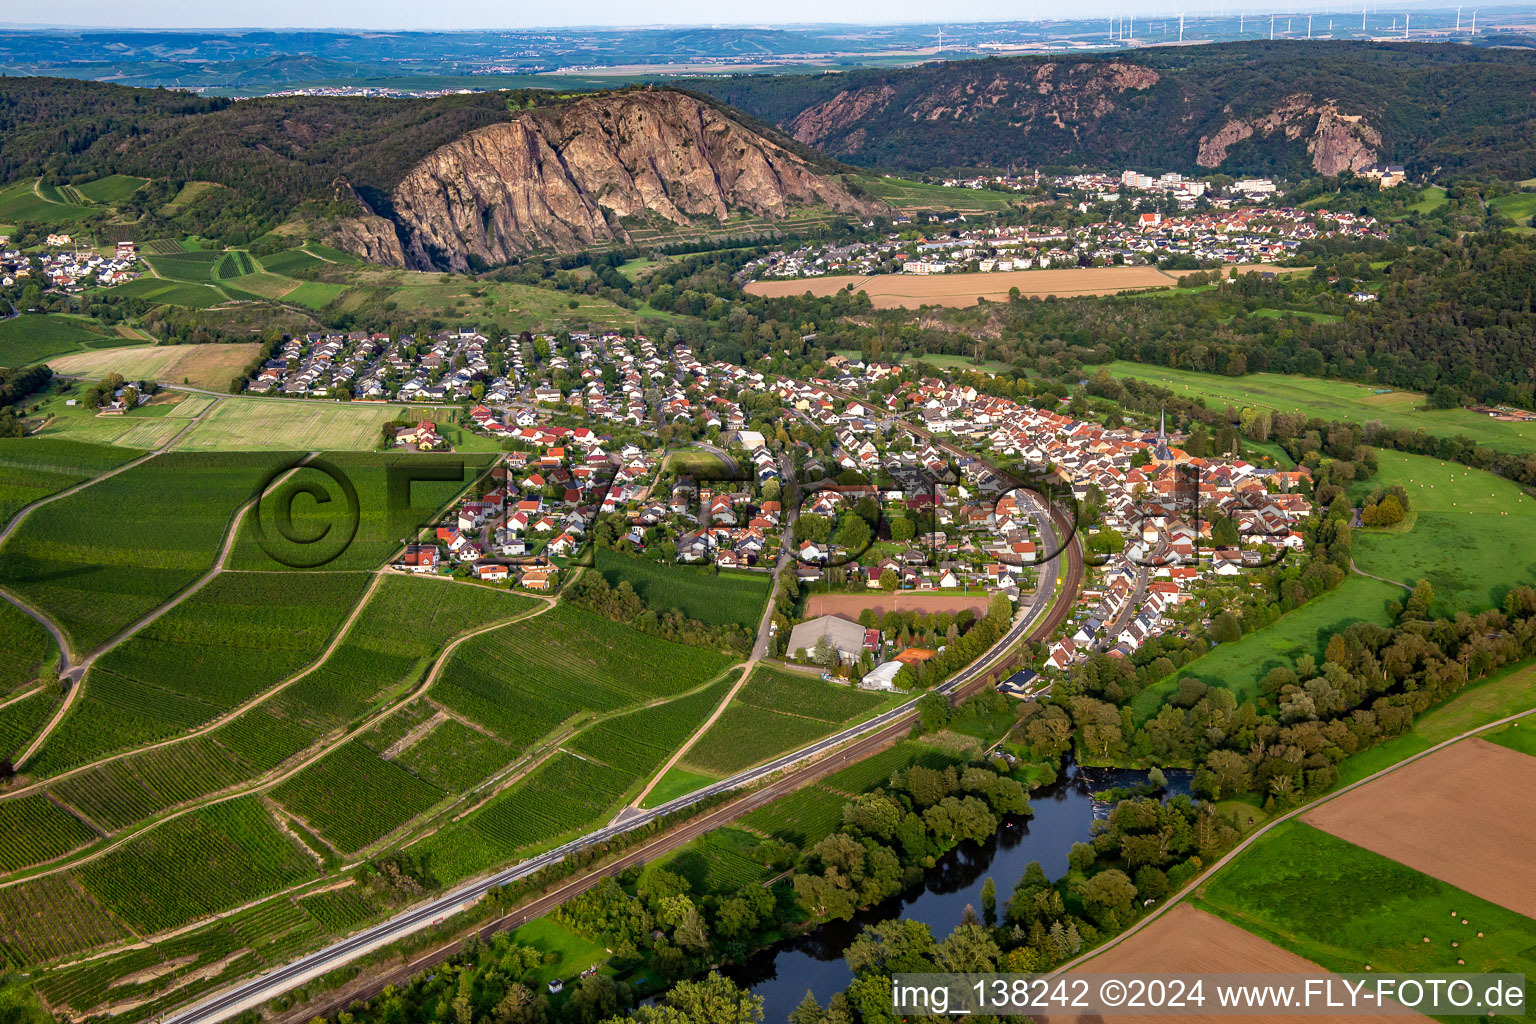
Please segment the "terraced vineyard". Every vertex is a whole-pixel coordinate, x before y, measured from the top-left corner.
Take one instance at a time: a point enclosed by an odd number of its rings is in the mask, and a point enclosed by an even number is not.
[[[586,611],[563,605],[529,623],[488,633],[461,646],[432,689],[432,699],[482,725],[514,746],[526,746],[583,712],[613,711],[649,699],[678,694],[713,676],[730,662],[724,654],[656,639]],[[517,666],[516,672],[507,672],[504,666]]]
[[[260,480],[282,463],[280,455],[252,453],[198,454],[167,453],[51,504],[50,515],[27,517],[0,550],[0,582],[59,622],[77,649],[92,649],[169,599],[211,568],[238,507],[249,499]]]
[[[30,962],[46,962],[71,953],[81,952],[127,939],[129,932],[83,890],[69,874],[60,873],[45,876],[16,885],[0,888],[0,955],[18,968]]]
[[[292,502],[293,535],[305,537],[317,536],[329,528],[340,541],[345,541],[345,526],[355,520],[356,532],[338,556],[316,567],[330,571],[376,568],[399,549],[401,538],[413,534],[483,471],[487,464],[485,455],[443,456],[363,452],[327,453],[322,460],[350,483],[357,493],[358,518],[351,520],[345,500]],[[288,545],[272,526],[274,513],[298,487],[316,486],[340,498],[337,482],[328,471],[306,467],[298,469],[282,487],[269,491],[261,508],[269,549],[263,549],[256,515],[247,516],[230,557],[231,569],[286,570],[293,564],[304,566],[307,559],[333,554],[330,545]],[[407,470],[414,481],[408,488],[409,507],[391,510],[389,477]],[[274,551],[283,561],[275,560],[268,550]]]
[[[0,758],[10,759],[25,746],[30,739],[49,718],[58,699],[57,693],[49,691],[39,691],[28,696],[8,701],[0,710]]]
[[[455,881],[539,847],[550,845],[556,838],[600,821],[634,780],[614,769],[567,752],[559,752],[521,781],[468,818],[441,831],[419,847],[430,856],[434,871],[442,881]]]
[[[698,569],[629,556],[599,547],[596,552],[596,568],[612,586],[627,580],[651,610],[660,612],[676,608],[686,616],[715,625],[736,624],[748,629],[756,629],[771,587],[768,574],[717,572],[710,569]]]
[[[0,527],[4,526],[20,509],[34,501],[82,482],[143,454],[136,450],[56,438],[0,438]]]
[[[687,738],[697,729],[724,697],[732,682],[726,678],[697,692],[659,705],[612,717],[585,729],[566,746],[568,750],[620,770],[636,780],[647,780]]]
[[[135,837],[123,846],[73,872],[85,890],[136,931],[147,934],[173,928],[315,877],[317,867],[311,857],[277,827],[271,813],[258,797],[250,796],[200,809]]]
[[[217,717],[314,662],[357,603],[368,583],[367,574],[330,572],[305,575],[225,572],[145,629],[103,656],[88,674],[80,697],[30,766],[34,773],[47,775],[100,758],[106,754],[166,738]]]
[[[725,776],[804,745],[835,731],[838,726],[870,715],[886,701],[885,696],[840,684],[828,683],[812,675],[790,673],[759,665],[751,678],[711,728],[685,755],[684,764],[712,774]]]
[[[435,804],[445,794],[358,743],[346,742],[274,789],[271,796],[343,853],[352,853],[369,845]]]
[[[52,859],[91,841],[96,835],[88,826],[41,794],[36,794],[0,803],[0,871],[10,871],[19,867]]]

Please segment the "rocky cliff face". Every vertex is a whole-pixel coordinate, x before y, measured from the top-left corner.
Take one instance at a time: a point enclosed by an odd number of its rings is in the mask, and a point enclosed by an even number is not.
[[[1232,146],[1255,136],[1267,138],[1280,131],[1291,142],[1303,139],[1314,170],[1328,176],[1346,170],[1355,171],[1377,161],[1382,142],[1380,133],[1360,116],[1341,113],[1333,99],[1315,103],[1310,95],[1302,93],[1289,96],[1267,113],[1246,118],[1230,118],[1215,132],[1200,139],[1196,161],[1201,167],[1214,168],[1224,163]]]
[[[496,264],[538,247],[568,252],[593,243],[630,240],[632,227],[648,223],[689,227],[723,221],[739,213],[779,219],[796,207],[819,206],[858,215],[884,211],[883,204],[851,195],[839,182],[816,173],[802,158],[692,97],[669,91],[638,91],[590,97],[556,107],[525,112],[511,120],[472,131],[426,156],[393,188],[391,218],[401,240],[400,261],[411,267],[469,269],[472,261]],[[395,258],[377,226],[359,222],[338,233],[355,253],[390,264]]]
[[[1078,127],[1106,117],[1123,105],[1123,95],[1148,90],[1161,79],[1155,70],[1125,62],[1061,62],[1033,65],[1022,77],[1010,68],[1008,74],[987,62],[976,62],[977,73],[960,79],[950,78],[903,100],[889,83],[843,91],[800,112],[784,126],[799,141],[845,157],[857,153],[868,139],[869,125],[884,116],[897,123],[915,127],[923,124],[970,125],[980,122],[1022,132],[1058,130],[1076,134]]]

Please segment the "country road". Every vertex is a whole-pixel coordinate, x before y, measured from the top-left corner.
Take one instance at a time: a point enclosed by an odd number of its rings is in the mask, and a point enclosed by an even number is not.
[[[873,753],[906,735],[917,718],[917,697],[891,710],[793,752],[646,811],[635,813],[550,851],[463,886],[297,960],[239,984],[164,1018],[164,1024],[208,1024],[261,1004],[306,981],[472,906],[490,890],[526,877],[583,848],[599,844],[707,799],[763,782],[766,787],[708,812],[697,820],[625,855],[653,857],[776,797],[797,789],[821,774]],[[1081,550],[1075,539],[1068,542],[1060,593],[1053,573],[1043,580],[1035,602],[983,656],[936,689],[954,698],[969,695],[994,680],[993,670],[1011,668],[1015,648],[1025,639],[1039,639],[1051,634],[1071,610],[1071,599],[1052,601],[1052,597],[1076,594],[1084,572]],[[1057,555],[1059,530],[1071,537],[1070,524],[1058,510],[1053,510],[1053,529],[1042,531],[1047,557]],[[612,868],[611,864],[566,883],[562,892],[582,883],[592,884]],[[545,896],[511,915],[536,916],[553,896]]]

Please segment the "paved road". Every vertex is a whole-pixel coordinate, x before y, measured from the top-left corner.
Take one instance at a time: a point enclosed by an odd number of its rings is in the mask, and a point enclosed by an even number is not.
[[[745,801],[756,807],[759,793],[771,793],[762,802],[798,787],[821,772],[868,755],[906,734],[917,714],[917,698],[898,707],[780,758],[604,827],[553,850],[466,885],[318,951],[235,986],[164,1019],[166,1024],[204,1024],[216,1021],[273,998],[296,985],[471,906],[489,890],[522,879],[583,848],[599,844],[703,800],[768,780],[780,772],[795,769]],[[939,687],[938,692],[959,697],[975,691],[995,677],[989,674],[1000,664],[1007,668],[1013,649],[1029,635],[1037,639],[1050,634],[1071,608],[1070,600],[1051,605],[1056,579],[1051,575],[1048,590],[1043,580],[1036,602],[984,656]],[[1081,550],[1074,543],[1068,553],[1065,588],[1074,593],[1082,578]],[[750,810],[737,801],[704,816],[714,826]],[[1053,531],[1044,538],[1048,555],[1055,555],[1057,542]],[[850,742],[856,744],[832,759],[817,760]],[[1057,515],[1057,530],[1067,527],[1063,518]],[[726,809],[734,809],[730,817],[720,817]],[[601,871],[586,876],[595,880]]]

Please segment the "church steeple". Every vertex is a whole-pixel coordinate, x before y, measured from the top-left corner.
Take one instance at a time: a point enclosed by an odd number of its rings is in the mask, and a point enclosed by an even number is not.
[[[1153,455],[1154,461],[1160,463],[1164,463],[1173,461],[1166,433],[1166,414],[1165,409],[1160,411],[1159,429]]]

